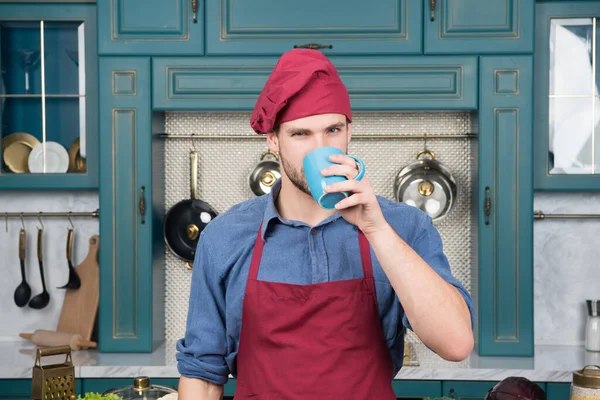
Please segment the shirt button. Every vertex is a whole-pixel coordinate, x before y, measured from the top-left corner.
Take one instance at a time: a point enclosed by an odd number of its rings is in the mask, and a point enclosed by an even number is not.
[[[314,234],[313,235],[317,233],[317,229],[316,228],[312,228],[310,232],[312,233],[310,234]]]

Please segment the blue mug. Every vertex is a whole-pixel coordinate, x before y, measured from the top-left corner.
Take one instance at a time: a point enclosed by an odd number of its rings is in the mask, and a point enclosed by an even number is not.
[[[330,176],[322,176],[321,171],[330,166],[337,164],[330,161],[329,156],[336,154],[346,155],[354,159],[357,163],[359,167],[359,174],[353,179],[360,181],[364,176],[365,170],[365,166],[363,161],[357,157],[345,154],[342,150],[334,147],[325,146],[313,150],[305,155],[303,162],[303,167],[307,182],[312,195],[315,200],[322,208],[329,209],[334,209],[336,204],[350,195],[346,192],[324,193],[324,188],[331,184],[347,180],[346,176],[340,176],[336,175]]]

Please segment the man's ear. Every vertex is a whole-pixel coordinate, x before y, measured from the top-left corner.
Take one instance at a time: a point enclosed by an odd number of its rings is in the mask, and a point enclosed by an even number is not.
[[[267,133],[267,144],[270,150],[276,153],[280,152],[279,151],[279,147],[278,138],[277,134],[273,131],[271,131]]]

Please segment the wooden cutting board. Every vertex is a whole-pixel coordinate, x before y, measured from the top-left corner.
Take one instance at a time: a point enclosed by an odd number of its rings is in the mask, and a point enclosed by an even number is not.
[[[99,237],[97,234],[89,238],[89,250],[87,255],[83,262],[79,265],[74,267],[80,278],[82,286],[78,289],[66,289],[64,300],[56,331],[75,334],[80,334],[84,340],[91,340],[92,333],[98,310],[99,300],[99,268],[98,259]]]

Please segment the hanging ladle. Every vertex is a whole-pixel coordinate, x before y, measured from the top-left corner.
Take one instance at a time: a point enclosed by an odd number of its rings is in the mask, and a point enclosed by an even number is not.
[[[81,284],[80,278],[73,266],[72,261],[72,256],[73,234],[73,225],[69,216],[68,219],[71,224],[71,228],[68,229],[67,242],[67,247],[66,249],[69,273],[68,283],[61,287],[57,287],[60,289],[73,289],[75,290],[80,288]]]
[[[25,259],[26,233],[24,223],[21,216],[22,228],[20,231],[19,238],[19,254],[22,282],[19,284],[14,293],[14,302],[18,307],[22,307],[26,305],[30,298],[31,294],[31,289],[29,285],[26,280],[25,269]]]
[[[50,300],[50,296],[46,288],[44,273],[43,268],[43,250],[42,246],[43,228],[42,224],[42,228],[38,228],[38,248],[37,246],[38,254],[39,266],[43,291],[39,294],[33,297],[29,302],[29,307],[35,309],[41,309],[47,306]]]

